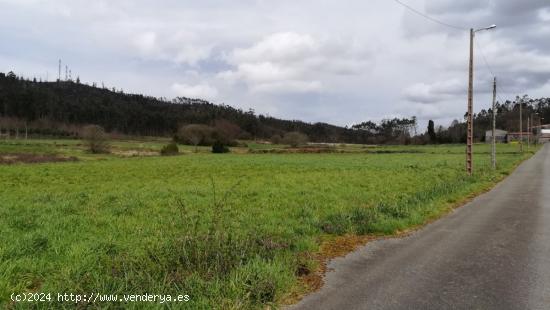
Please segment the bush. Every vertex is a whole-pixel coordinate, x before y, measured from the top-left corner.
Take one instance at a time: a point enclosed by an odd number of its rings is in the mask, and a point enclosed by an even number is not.
[[[215,139],[221,141],[224,145],[236,146],[237,144],[236,140],[240,135],[242,131],[239,126],[226,120],[217,120],[214,125],[215,133]]]
[[[213,144],[212,149],[212,153],[227,153],[229,152],[229,148],[222,143],[223,142],[217,141]]]
[[[215,132],[214,128],[205,125],[199,124],[189,124],[181,127],[178,131],[176,135],[176,140],[181,143],[195,146],[195,151],[197,151],[197,145],[211,145],[214,141],[214,136]]]
[[[108,140],[109,138],[107,134],[104,129],[100,126],[96,125],[88,125],[83,128],[82,135],[83,138],[86,142],[88,146],[88,150],[93,153],[107,153],[109,150],[109,144]]]
[[[283,139],[282,135],[276,134],[271,137],[270,142],[274,144],[281,144],[281,143]]]
[[[297,147],[305,144],[308,142],[308,138],[305,134],[298,132],[288,132],[290,133],[286,133],[283,139],[283,143],[290,145],[292,147]]]
[[[161,155],[166,156],[175,155],[179,154],[179,149],[176,143],[174,142],[172,142],[162,147],[161,152],[160,150]]]

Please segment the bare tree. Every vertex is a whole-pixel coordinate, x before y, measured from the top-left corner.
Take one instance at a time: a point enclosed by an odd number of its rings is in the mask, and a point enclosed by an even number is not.
[[[199,151],[198,150],[198,145],[202,144],[206,144],[211,142],[214,131],[214,129],[208,126],[199,124],[189,124],[191,125],[186,125],[180,128],[177,135],[178,140],[186,144],[189,144],[195,146],[195,152]]]
[[[284,143],[289,145],[292,147],[297,147],[305,144],[308,142],[308,138],[305,134],[298,132],[288,132],[290,133],[286,133],[283,139]]]
[[[242,131],[239,126],[227,120],[222,119],[215,121],[215,128],[217,135],[217,139],[223,143],[229,145],[234,144],[236,139],[239,137]]]
[[[281,135],[277,134],[273,135],[270,139],[271,143],[276,144],[280,144],[282,142],[283,138]]]
[[[87,125],[83,129],[82,135],[86,142],[87,142],[89,151],[93,153],[107,153],[109,150],[109,139],[108,135],[102,127],[97,125]]]

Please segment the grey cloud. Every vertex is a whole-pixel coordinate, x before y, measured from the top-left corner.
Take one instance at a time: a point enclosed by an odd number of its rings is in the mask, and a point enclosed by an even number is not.
[[[257,112],[282,117],[347,124],[394,115],[417,116],[422,120],[429,118],[445,120],[463,117],[467,72],[467,33],[444,27],[406,11],[392,1],[383,0],[338,2],[327,0],[233,1],[147,0],[95,1],[73,0],[46,1],[36,0],[0,0],[0,35],[6,44],[0,44],[0,71],[12,70],[30,76],[54,77],[58,58],[71,65],[84,82],[102,82],[129,91],[169,97],[178,95],[201,96],[242,108],[255,108]],[[542,93],[548,88],[550,55],[549,22],[544,12],[550,5],[547,0],[514,1],[510,0],[402,0],[412,6],[448,23],[469,27],[497,23],[497,31],[480,33],[476,38],[483,49],[507,96],[529,92]],[[483,108],[489,103],[491,75],[484,66],[481,56],[476,50],[476,107]],[[283,33],[295,34],[286,40],[267,40]]]
[[[446,14],[466,14],[477,10],[488,9],[491,4],[491,0],[463,0],[459,1],[453,0],[438,0],[436,1],[427,1],[425,5],[426,12],[429,14],[445,15]]]

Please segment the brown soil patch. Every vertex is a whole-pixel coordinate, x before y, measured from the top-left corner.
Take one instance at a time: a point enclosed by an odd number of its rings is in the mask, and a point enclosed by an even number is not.
[[[295,148],[273,149],[267,149],[253,150],[249,150],[249,153],[262,154],[293,154],[310,153],[314,154],[325,153],[345,153],[345,151],[332,148],[306,147],[301,148]]]
[[[55,155],[51,154],[42,154],[20,153],[16,153],[12,154],[0,154],[0,164],[6,164],[29,163],[29,164],[36,163],[61,162],[77,161],[78,159],[72,156],[71,157]]]
[[[319,290],[324,284],[324,276],[328,270],[327,264],[331,260],[335,258],[344,256],[372,240],[376,239],[378,237],[366,235],[362,236],[352,235],[346,235],[342,236],[327,236],[325,240],[321,241],[319,252],[315,253],[303,253],[305,260],[314,260],[317,264],[317,268],[313,271],[305,272],[299,275],[299,281],[302,287],[298,290],[294,291],[283,299],[282,303],[285,305],[290,305],[299,302],[305,295]]]
[[[114,150],[110,153],[117,155],[125,157],[135,157],[154,156],[158,156],[160,152],[155,151],[145,150]]]
[[[321,244],[319,253],[315,257],[319,263],[319,269],[315,272],[303,277],[303,281],[311,290],[315,291],[321,288],[323,284],[323,277],[327,271],[327,263],[331,260],[335,258],[344,256],[377,237],[373,236],[368,236],[346,235],[344,236],[340,236],[328,239]]]

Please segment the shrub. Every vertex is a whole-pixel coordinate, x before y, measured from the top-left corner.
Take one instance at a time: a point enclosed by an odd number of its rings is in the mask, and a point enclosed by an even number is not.
[[[232,146],[236,146],[237,144],[236,140],[240,135],[242,131],[240,127],[233,123],[226,120],[217,120],[214,125],[215,133],[216,140],[220,140],[223,144]]]
[[[212,149],[212,153],[228,153],[229,151],[228,147],[221,142],[222,141],[217,141],[213,144]]]
[[[176,140],[179,142],[195,146],[195,153],[198,149],[197,148],[198,145],[210,145],[213,143],[213,139],[215,132],[214,128],[205,125],[199,124],[189,124],[181,127],[178,131],[176,135]]]
[[[179,154],[179,149],[176,143],[174,142],[172,142],[162,147],[161,152],[160,150],[161,155],[166,156],[175,155]]]
[[[104,129],[100,126],[96,125],[88,125],[83,128],[82,136],[86,142],[88,146],[88,150],[93,153],[107,153],[109,150],[109,144],[108,140],[109,138],[107,134]]]
[[[253,138],[251,134],[249,132],[245,131],[241,131],[241,132],[238,137],[238,139],[243,140],[252,140]]]
[[[236,140],[241,134],[243,131],[237,125],[225,120],[217,120],[213,127],[201,124],[193,124],[182,126],[178,131],[174,138],[174,140],[178,142],[195,146],[195,151],[197,151],[197,146],[201,145],[204,146],[211,146],[218,142],[227,146],[235,146],[238,144]]]
[[[308,142],[308,138],[305,134],[298,132],[288,132],[290,133],[286,133],[283,139],[283,143],[290,145],[292,147],[297,147],[305,144]]]
[[[282,142],[283,138],[281,135],[277,134],[276,134],[272,136],[270,140],[273,144],[280,144]]]

